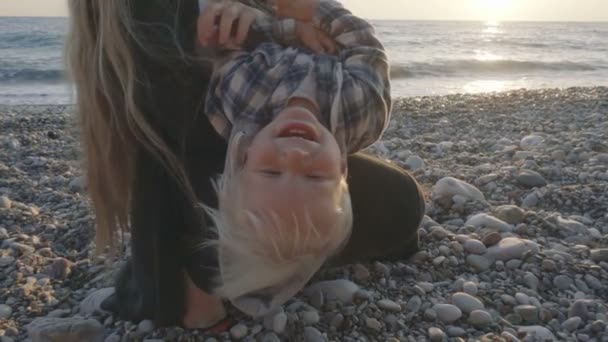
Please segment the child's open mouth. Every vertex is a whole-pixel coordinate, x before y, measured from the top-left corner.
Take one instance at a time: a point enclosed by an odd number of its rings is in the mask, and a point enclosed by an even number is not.
[[[292,121],[280,127],[277,136],[279,138],[298,138],[314,142],[318,142],[319,136],[317,129],[312,125],[308,123],[299,121]]]

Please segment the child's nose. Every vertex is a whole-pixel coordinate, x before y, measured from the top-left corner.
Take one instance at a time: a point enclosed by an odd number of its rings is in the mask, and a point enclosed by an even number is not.
[[[282,154],[288,167],[294,169],[294,168],[298,169],[302,167],[308,159],[311,153],[303,149],[295,147],[283,149]]]

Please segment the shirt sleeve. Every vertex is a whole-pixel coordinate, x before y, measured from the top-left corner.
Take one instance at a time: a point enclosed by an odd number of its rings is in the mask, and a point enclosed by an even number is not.
[[[371,24],[364,20],[355,16],[338,2],[334,0],[320,0],[313,20],[313,24],[334,39],[338,46],[338,51],[336,65],[328,68],[317,68],[317,80],[325,80],[338,77],[341,88],[333,102],[332,110],[338,112],[330,115],[338,115],[338,125],[342,128],[347,151],[353,153],[370,145],[380,138],[387,126],[390,119],[392,104],[388,57]]]

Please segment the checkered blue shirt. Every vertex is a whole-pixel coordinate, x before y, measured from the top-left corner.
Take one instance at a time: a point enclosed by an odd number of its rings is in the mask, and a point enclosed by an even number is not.
[[[210,82],[206,102],[206,112],[215,129],[227,139],[241,122],[261,128],[266,125],[281,111],[286,107],[287,100],[310,73],[314,73],[316,92],[316,101],[321,113],[323,123],[334,135],[341,146],[343,153],[353,153],[370,145],[380,138],[390,119],[391,103],[388,59],[383,46],[375,35],[374,29],[368,22],[355,16],[335,0],[321,0],[313,20],[313,24],[334,39],[338,48],[337,55],[316,54],[305,48],[283,45],[294,41],[293,21],[275,20],[270,17],[260,21],[253,27],[273,37],[273,41],[260,43],[253,50],[232,52],[216,66]]]

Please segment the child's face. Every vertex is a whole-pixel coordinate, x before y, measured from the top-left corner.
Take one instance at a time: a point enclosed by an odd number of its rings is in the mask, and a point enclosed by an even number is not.
[[[255,136],[247,152],[247,158],[243,169],[240,173],[241,191],[249,209],[271,209],[281,217],[282,213],[297,214],[304,210],[309,210],[317,227],[332,227],[337,217],[336,212],[341,179],[345,174],[345,165],[338,145],[334,137],[317,119],[312,112],[303,107],[291,106],[282,111],[275,119]]]

